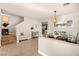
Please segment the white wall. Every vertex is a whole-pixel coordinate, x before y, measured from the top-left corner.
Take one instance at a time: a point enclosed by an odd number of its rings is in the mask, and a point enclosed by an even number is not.
[[[37,21],[37,20],[26,18],[28,17],[24,17],[24,22],[21,23],[16,26],[16,28],[17,32],[16,30],[17,33],[15,34],[20,35],[20,33],[24,33],[26,35],[30,38],[31,38],[31,27],[36,24],[38,28],[39,34],[40,36],[41,34],[41,26],[40,22]]]

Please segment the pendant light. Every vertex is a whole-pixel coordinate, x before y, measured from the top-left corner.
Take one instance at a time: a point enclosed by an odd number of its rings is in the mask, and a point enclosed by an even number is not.
[[[58,11],[54,11],[54,27],[56,25],[57,21],[57,17],[56,12]]]

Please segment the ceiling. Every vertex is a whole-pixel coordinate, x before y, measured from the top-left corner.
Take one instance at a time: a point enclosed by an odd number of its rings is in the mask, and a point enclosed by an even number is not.
[[[74,12],[78,12],[79,10],[79,4],[75,3],[77,4],[72,4],[72,3],[68,5],[64,6],[63,7],[63,3],[12,3],[14,4],[10,3],[7,3],[3,4],[4,3],[0,4],[0,8],[4,9],[5,10],[10,13],[20,16],[31,18],[39,20],[43,19],[41,20],[52,17],[54,14],[53,10],[54,12],[56,10],[57,11],[57,15],[60,15]]]

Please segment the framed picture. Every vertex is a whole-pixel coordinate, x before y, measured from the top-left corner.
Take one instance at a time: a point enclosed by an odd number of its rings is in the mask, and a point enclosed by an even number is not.
[[[9,21],[9,16],[2,16],[2,20],[4,23],[8,23]]]

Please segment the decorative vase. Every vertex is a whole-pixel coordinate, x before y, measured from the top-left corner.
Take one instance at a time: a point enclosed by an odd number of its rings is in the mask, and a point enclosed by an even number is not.
[[[10,24],[7,23],[3,23],[2,26],[6,27]]]

